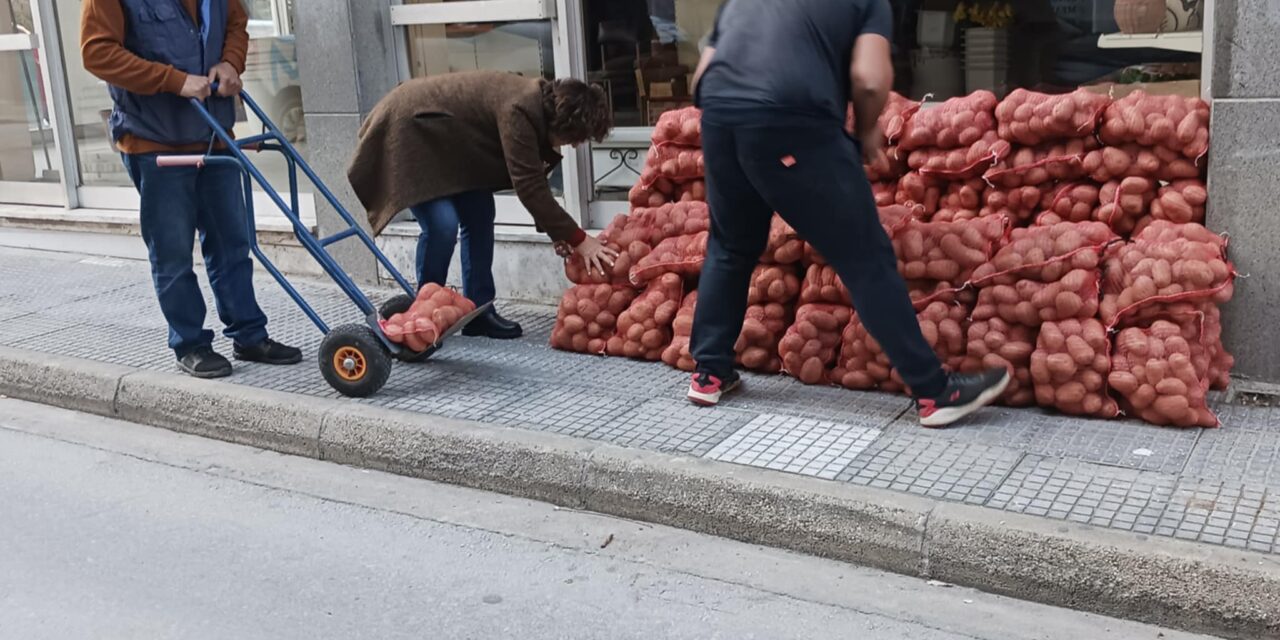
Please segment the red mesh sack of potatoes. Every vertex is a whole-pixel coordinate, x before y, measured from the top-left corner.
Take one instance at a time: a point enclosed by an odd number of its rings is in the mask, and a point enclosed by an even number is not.
[[[955,149],[922,149],[911,152],[907,159],[908,167],[926,177],[944,180],[965,180],[981,176],[989,169],[1006,158],[1012,151],[1011,145],[1002,139],[993,131],[989,131],[980,139],[971,145]]]
[[[586,264],[579,256],[572,256],[565,260],[565,275],[574,284],[626,284],[629,280],[631,267],[651,252],[651,245],[648,239],[649,231],[634,224],[634,218],[622,213],[614,219],[598,238],[601,243],[619,253],[618,259],[604,272],[595,271],[588,273]]]
[[[674,145],[690,147],[701,147],[701,111],[695,107],[687,107],[680,109],[664,112],[659,118],[651,135],[651,141],[654,146]]]
[[[982,204],[983,195],[986,189],[986,183],[980,179],[972,179],[965,181],[949,183],[940,198],[938,210],[928,219],[932,222],[953,222],[961,220],[970,220],[977,217]]]
[[[672,325],[682,300],[683,281],[680,275],[668,273],[655,278],[618,318],[616,333],[606,341],[606,354],[613,356],[622,356],[653,361],[660,360],[663,352],[672,339]]]
[[[770,303],[789,304],[795,301],[802,289],[802,283],[793,266],[771,265],[757,265],[753,272],[750,283],[748,297],[748,304],[753,305]]]
[[[1102,183],[1127,177],[1144,177],[1168,181],[1200,178],[1202,171],[1201,166],[1193,160],[1182,157],[1177,152],[1159,147],[1151,148],[1130,143],[1122,146],[1109,146],[1090,151],[1085,155],[1081,168],[1084,174],[1096,181]]]
[[[697,179],[675,185],[676,187],[673,199],[678,202],[707,202],[707,196],[705,180],[701,179]]]
[[[646,184],[650,184],[658,178],[664,178],[673,182],[683,182],[705,177],[705,171],[702,149],[669,145],[652,147],[647,157],[645,168],[642,172],[641,181]],[[646,173],[650,177],[646,181]]]
[[[978,294],[978,303],[973,312],[973,320],[987,320],[996,318],[1030,327],[1037,327],[1046,322],[1095,317],[1098,313],[1101,281],[1100,271],[1096,269],[1077,269],[1067,273],[1059,280],[1045,283],[1032,280],[1019,280],[1011,284],[999,284],[981,289]]]
[[[663,274],[675,274],[687,277],[697,276],[700,272],[705,259],[708,233],[704,231],[698,234],[672,237],[661,242],[645,257],[636,262],[630,272],[630,280],[632,284],[643,285]]]
[[[980,217],[1002,217],[1006,218],[1016,225],[1021,225],[1031,220],[1039,209],[1045,192],[1044,188],[1040,186],[1024,186],[1019,188],[1007,189],[996,187],[989,187],[983,194],[983,205],[979,212]]]
[[[697,290],[686,295],[673,321],[671,343],[662,351],[661,360],[671,367],[690,372],[695,370],[696,364],[691,354],[691,347],[690,343],[697,299]]]
[[[1052,191],[1045,193],[1041,205],[1042,212],[1035,219],[1035,226],[1050,226],[1062,222],[1084,222],[1092,220],[1100,202],[1100,186],[1091,182],[1081,181],[1058,185]]]
[[[840,347],[842,332],[852,316],[852,309],[845,306],[816,304],[802,306],[797,309],[795,321],[788,329],[779,344],[778,350],[782,363],[782,370],[806,384],[819,384],[826,380],[827,368],[834,362]]]
[[[1106,379],[1110,371],[1110,345],[1106,330],[1097,319],[1073,320],[1051,322],[1041,325],[1035,350],[1032,354],[1030,368],[1037,405],[1053,407],[1067,414],[1107,418],[1116,417],[1120,409],[1107,393]]]
[[[898,188],[897,181],[889,182],[872,182],[872,191],[875,202],[878,207],[888,206],[894,204]]]
[[[1103,185],[1099,193],[1100,205],[1094,214],[1095,219],[1108,225],[1118,234],[1125,236],[1134,231],[1140,221],[1147,216],[1152,202],[1155,198],[1157,183],[1149,178],[1130,177],[1118,181],[1114,180]]]
[[[1024,147],[1016,149],[1002,162],[985,173],[984,178],[994,186],[1006,189],[1027,186],[1043,185],[1050,182],[1075,180],[1085,176],[1083,161],[1088,152],[1099,147],[1092,137],[1052,143],[1036,147]]]
[[[1199,179],[1175,181],[1159,188],[1156,198],[1150,203],[1150,218],[1179,224],[1194,223],[1203,224],[1208,196],[1205,184]]]
[[[834,369],[830,373],[830,382],[851,389],[879,389],[892,392],[910,392],[877,342],[871,337],[855,313],[842,334],[841,350]],[[961,365],[965,351],[965,331],[968,313],[965,307],[940,301],[926,304],[917,314],[922,334],[944,365],[954,370]]]
[[[1156,320],[1170,321],[1181,327],[1190,344],[1193,363],[1199,370],[1206,371],[1209,384],[1214,389],[1225,390],[1230,382],[1230,372],[1234,365],[1234,358],[1225,348],[1222,342],[1221,310],[1216,304],[1199,302],[1177,302],[1139,309],[1125,319],[1125,327],[1149,328]]]
[[[709,230],[710,222],[708,206],[702,202],[676,202],[653,208],[636,209],[630,215],[624,230],[630,234],[627,239],[641,239],[654,246],[669,238],[685,235],[692,235]],[[614,235],[606,235],[608,239],[613,239]]]
[[[899,144],[900,148],[910,151],[927,148],[950,149],[970,146],[982,138],[988,132],[996,130],[995,109],[999,101],[992,92],[986,90],[950,99],[936,106],[921,108],[906,120],[903,136]]]
[[[678,194],[679,188],[675,183],[658,175],[655,169],[646,166],[642,171],[640,178],[629,192],[629,202],[632,207],[657,207],[672,201],[679,200]]]
[[[786,265],[798,262],[803,258],[805,244],[796,231],[779,216],[775,214],[772,219],[766,249],[761,258],[761,262]]]
[[[420,352],[437,343],[440,337],[463,317],[476,309],[476,305],[457,291],[429,282],[420,289],[414,301],[406,312],[396,314],[380,323],[384,333],[391,342],[404,345],[413,351]]]
[[[1168,96],[1153,96],[1141,91],[1136,91],[1110,104],[1105,111],[1099,135],[1103,142],[1110,145],[1133,143],[1146,147],[1157,147],[1177,152],[1186,158],[1196,159],[1205,155],[1208,149],[1210,109],[1208,103],[1196,97]]]
[[[748,307],[742,330],[735,346],[736,362],[745,369],[766,373],[779,373],[782,369],[782,360],[779,354],[779,343],[792,321],[792,306],[772,302],[770,303],[752,305]]]
[[[1106,224],[1096,222],[1062,223],[1049,226],[1038,226],[1012,230],[1008,242],[995,255],[990,262],[979,267],[973,275],[974,285],[987,287],[997,284],[1013,284],[1022,278],[1042,282],[1054,282],[1063,278],[1068,272],[1079,269],[1096,270],[1101,263],[1104,250],[1118,239]]]
[[[995,110],[999,134],[1001,138],[1024,145],[1037,145],[1055,140],[1092,137],[1111,101],[1109,97],[1082,89],[1066,94],[1050,95],[1017,88],[999,103]]]
[[[592,354],[604,354],[607,340],[614,336],[618,319],[637,297],[638,292],[628,287],[605,284],[595,285],[578,285],[567,290],[561,300],[551,336],[551,347],[561,350]]]
[[[894,196],[893,204],[910,207],[921,207],[925,216],[931,215],[937,211],[944,187],[944,181],[925,177],[918,172],[913,171],[903,176],[898,182]],[[879,204],[880,198],[876,198],[878,206],[885,206]]]
[[[1006,233],[1007,220],[999,216],[956,222],[921,222],[911,219],[893,234],[892,241],[898,260],[900,273],[908,280],[929,280],[963,284],[969,280],[975,269],[988,262]]]
[[[814,264],[808,267],[800,292],[799,300],[801,305],[821,303],[851,306],[851,302],[848,291],[844,286],[834,268],[829,265]]]
[[[1219,237],[1218,242],[1190,239],[1206,235],[1216,237],[1198,225],[1175,225],[1161,220],[1150,225],[1130,243],[1118,247],[1108,253],[1103,298],[1100,309],[1102,317],[1111,327],[1142,307],[1183,301],[1225,303],[1233,296],[1234,268],[1225,258],[1224,245]],[[1201,231],[1183,229],[1197,226]]]
[[[995,368],[1005,368],[1011,375],[1010,384],[1000,399],[1003,404],[1016,407],[1031,406],[1036,402],[1030,368],[1031,357],[1036,341],[1036,330],[1030,327],[1006,321],[998,317],[980,320],[975,317],[968,328],[964,359],[960,367],[960,371],[973,373]]]
[[[1194,364],[1193,345],[1199,338],[1193,324],[1179,325],[1166,320],[1157,320],[1146,328],[1133,327],[1121,330],[1117,337],[1108,384],[1121,398],[1126,412],[1148,422],[1159,425],[1183,427],[1216,427],[1220,423],[1207,405],[1206,395],[1209,385],[1206,367]]]

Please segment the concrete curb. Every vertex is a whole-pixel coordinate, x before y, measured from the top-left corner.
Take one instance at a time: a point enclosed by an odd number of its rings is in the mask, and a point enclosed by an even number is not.
[[[295,395],[0,347],[0,394],[267,449],[582,508],[979,588],[990,592],[1232,638],[1280,638],[1280,557],[1067,523],[701,459],[624,448],[557,435],[373,408],[356,402],[299,397]]]

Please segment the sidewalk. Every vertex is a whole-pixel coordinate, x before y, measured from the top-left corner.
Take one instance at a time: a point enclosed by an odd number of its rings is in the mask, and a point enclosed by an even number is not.
[[[238,364],[231,383],[310,397],[335,399],[417,414],[429,424],[431,416],[558,434],[632,448],[701,458],[982,507],[999,521],[1003,514],[1026,514],[1069,525],[1084,524],[1140,535],[1135,540],[1179,539],[1230,550],[1280,555],[1280,409],[1218,404],[1223,427],[1217,430],[1174,430],[1134,423],[1073,419],[1032,410],[989,409],[967,423],[940,432],[920,429],[905,397],[803,386],[783,376],[747,376],[745,391],[727,406],[711,410],[694,408],[683,400],[686,376],[663,365],[561,353],[546,347],[555,312],[547,307],[506,305],[505,313],[525,326],[527,337],[510,343],[458,337],[425,365],[397,365],[381,394],[363,401],[342,400],[322,379],[313,358],[321,336],[268,277],[259,276],[260,301],[270,317],[273,338],[305,348],[305,363],[285,368]],[[0,346],[168,373],[176,372],[144,262],[0,249]],[[331,326],[360,320],[354,306],[332,287],[304,280],[297,285]],[[1280,610],[1262,616],[1279,625]],[[229,355],[230,345],[220,338],[218,350]]]

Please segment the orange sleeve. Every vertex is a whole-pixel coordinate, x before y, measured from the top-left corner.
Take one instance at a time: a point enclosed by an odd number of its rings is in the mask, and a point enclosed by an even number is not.
[[[222,61],[229,63],[236,70],[237,74],[243,74],[245,70],[249,36],[247,30],[248,16],[239,0],[229,0],[229,8],[222,57]]]
[[[125,48],[124,43],[127,26],[125,15],[119,0],[84,0],[81,13],[81,51],[84,67],[89,73],[110,84],[136,94],[151,95],[164,92],[180,93],[187,75],[171,66],[146,60]]]

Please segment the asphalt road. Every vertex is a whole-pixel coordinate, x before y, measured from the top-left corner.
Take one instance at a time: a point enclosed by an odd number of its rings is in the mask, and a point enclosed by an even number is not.
[[[674,529],[564,509],[525,500],[329,464],[0,398],[0,639],[371,639],[481,639],[823,639],[1180,639],[1202,637],[977,592]]]

